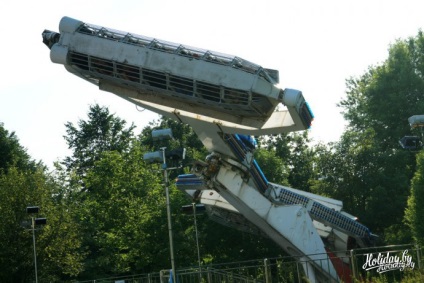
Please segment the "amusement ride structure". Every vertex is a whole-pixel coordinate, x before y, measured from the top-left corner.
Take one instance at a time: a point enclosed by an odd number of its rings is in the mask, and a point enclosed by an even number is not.
[[[273,183],[267,180],[253,156],[256,145],[253,136],[267,135],[306,130],[312,125],[313,113],[299,90],[279,88],[279,71],[264,68],[239,57],[187,46],[98,26],[64,16],[59,23],[59,33],[47,30],[42,33],[43,41],[50,49],[51,62],[64,65],[67,71],[98,86],[100,90],[110,92],[148,110],[190,125],[210,153],[205,160],[196,162],[190,174],[179,175],[176,186],[204,204],[210,217],[219,223],[266,236],[272,239],[287,253],[298,258],[306,275],[311,282],[350,282],[349,265],[345,258],[346,251],[356,247],[372,246],[373,236],[368,228],[358,222],[355,217],[343,211],[341,201],[328,198]]]

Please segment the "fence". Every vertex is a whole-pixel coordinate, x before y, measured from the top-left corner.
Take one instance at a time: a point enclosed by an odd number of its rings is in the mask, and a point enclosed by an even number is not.
[[[289,257],[270,258],[266,259],[218,264],[176,270],[176,283],[267,283],[306,282],[308,277],[311,265],[326,269],[324,263],[328,264],[329,257],[338,271],[340,278],[335,281],[344,282],[350,282],[354,280],[366,281],[366,279],[384,277],[387,282],[399,282],[406,276],[410,275],[411,271],[422,271],[424,262],[421,253],[421,247],[413,245],[398,245],[352,250],[338,253],[338,261],[327,254],[322,255],[323,260],[309,261],[304,261],[299,258]],[[88,281],[77,281],[81,283],[165,283],[172,282],[170,270],[164,270],[154,273],[92,280]],[[421,282],[424,282],[424,274],[417,272],[418,276],[423,276]]]

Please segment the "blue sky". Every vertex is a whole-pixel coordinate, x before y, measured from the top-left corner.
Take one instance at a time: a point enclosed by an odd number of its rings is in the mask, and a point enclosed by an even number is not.
[[[315,141],[336,141],[344,129],[344,121],[336,105],[345,94],[345,79],[363,74],[369,66],[379,64],[387,58],[389,45],[397,40],[415,36],[424,26],[424,2],[418,0],[406,1],[325,1],[302,0],[298,1],[272,0],[256,1],[249,0],[182,1],[151,0],[125,1],[98,0],[82,1],[16,1],[6,0],[1,3],[0,16],[2,71],[0,83],[0,120],[8,131],[15,131],[21,143],[35,160],[42,160],[49,165],[69,154],[64,138],[66,121],[75,123],[80,119],[85,119],[89,104],[97,103],[108,107],[110,111],[130,123],[134,122],[139,130],[158,116],[148,111],[139,112],[134,105],[112,94],[99,91],[95,86],[70,74],[60,65],[51,63],[48,49],[42,42],[41,34],[44,29],[57,31],[60,18],[67,16],[98,25],[238,56],[268,68],[279,69],[281,88],[293,88],[301,90],[309,103],[316,117],[310,132]]]

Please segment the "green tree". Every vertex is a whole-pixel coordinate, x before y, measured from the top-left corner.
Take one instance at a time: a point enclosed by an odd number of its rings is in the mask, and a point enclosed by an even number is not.
[[[408,192],[400,188],[408,187],[408,178],[404,174],[405,170],[403,166],[409,157],[407,152],[398,151],[389,156],[376,145],[375,134],[371,128],[364,132],[346,131],[342,136],[340,141],[317,149],[318,156],[316,166],[318,177],[313,183],[312,188],[313,193],[322,194],[337,199],[342,200],[346,211],[358,217],[360,222],[366,225],[375,233],[379,235],[381,240],[380,244],[389,243],[393,244],[407,241],[407,234],[397,238],[395,243],[388,240],[395,240],[389,235],[399,228],[398,224],[402,222],[402,215],[398,211],[403,211]]]
[[[67,123],[69,137],[65,137],[74,154],[64,160],[65,167],[61,171],[69,185],[68,198],[78,204],[76,215],[84,237],[83,242],[84,251],[87,255],[84,264],[85,271],[78,278],[88,279],[133,273],[147,272],[170,267],[167,221],[166,215],[165,192],[162,185],[162,176],[145,164],[142,157],[146,151],[157,150],[151,140],[151,128],[160,126],[153,123],[136,139],[133,133],[133,127],[125,129],[125,121],[114,115],[110,115],[107,108],[96,106],[89,109],[88,121],[78,121],[79,128],[74,127],[71,123]],[[176,246],[176,252],[181,255],[180,262],[191,262],[183,255],[192,250],[192,245],[185,244],[184,231],[188,219],[179,217],[177,211],[188,199],[180,192],[171,188],[173,220],[177,226],[184,229],[176,229],[175,237],[181,245]],[[176,139],[165,145],[168,147],[181,146],[190,136],[191,128],[167,121],[172,127]],[[81,184],[84,190],[80,190]]]
[[[285,169],[287,181],[280,179],[272,182],[281,182],[281,184],[289,185],[294,188],[306,191],[310,191],[310,180],[314,178],[314,171],[313,167],[315,155],[313,148],[310,147],[310,141],[307,130],[299,133],[297,132],[264,137],[260,139],[260,143],[261,147],[270,152],[274,152],[276,158],[280,159],[280,163],[287,167]],[[261,160],[260,166],[272,176],[273,164],[271,164],[266,160]],[[267,168],[269,164],[269,171]]]
[[[127,219],[131,209],[138,205],[149,180],[151,180],[150,176],[143,167],[141,148],[140,144],[132,145],[136,142],[133,134],[134,125],[126,128],[126,122],[115,115],[109,113],[108,108],[97,105],[89,106],[88,120],[78,120],[78,128],[70,122],[66,123],[67,133],[65,139],[72,152],[72,156],[66,157],[62,163],[63,167],[58,164],[57,171],[61,181],[68,186],[65,195],[66,202],[75,204],[75,218],[80,226],[80,230],[83,236],[82,252],[87,255],[84,261],[84,271],[79,278],[89,279],[125,273],[130,270],[134,260],[129,255],[128,243],[122,235],[130,235],[133,231],[125,229],[125,225],[133,223]]]
[[[288,177],[289,175],[289,171],[287,167],[281,158],[277,157],[275,150],[269,150],[264,148],[260,148],[255,151],[255,159],[269,182],[272,182],[278,184],[285,185],[289,185]]]
[[[265,256],[276,256],[281,255],[282,251],[276,244],[269,239],[262,236],[239,231],[235,229],[224,226],[212,221],[205,215],[197,215],[197,222],[198,226],[200,251],[202,263],[205,263],[246,260],[254,258],[261,258]],[[183,124],[170,119],[163,118],[152,123],[143,130],[140,138],[144,144],[153,150],[157,150],[161,146],[167,146],[167,148],[184,147],[187,149],[187,159],[185,171],[190,169],[189,165],[192,160],[205,160],[205,157],[209,154],[193,130],[189,125]],[[179,211],[181,206],[191,204],[191,199],[171,186],[171,198],[172,218],[174,234],[174,242],[177,265],[182,267],[193,266],[197,266],[197,253],[194,222],[192,216],[183,214]],[[287,184],[287,168],[279,158],[275,156],[275,151],[271,151],[264,149],[258,149],[255,154],[255,157],[270,181]],[[151,137],[151,129],[168,128],[172,129],[175,140],[165,144],[153,144]],[[183,172],[177,170],[170,176],[175,176]],[[169,254],[169,251],[164,252]]]
[[[72,171],[82,179],[88,170],[94,166],[95,161],[99,159],[102,152],[107,151],[112,151],[123,152],[128,149],[130,143],[133,138],[133,131],[135,127],[133,124],[125,129],[126,121],[119,118],[109,112],[108,108],[96,104],[89,107],[88,116],[88,120],[79,120],[76,126],[70,122],[66,123],[66,129],[67,135],[64,137],[69,147],[72,151],[72,156],[66,157],[63,162],[68,171]]]
[[[424,151],[421,151],[417,156],[417,169],[412,180],[411,189],[411,193],[408,199],[408,204],[406,209],[405,218],[407,224],[410,228],[412,232],[412,236],[417,243],[422,246],[424,245],[424,225],[422,221],[422,217],[424,214]]]
[[[88,171],[84,181],[89,192],[82,196],[83,201],[80,206],[79,215],[83,231],[86,236],[85,243],[89,255],[86,265],[87,272],[84,278],[94,278],[104,276],[119,275],[144,271],[150,271],[163,265],[168,256],[159,250],[163,248],[163,243],[167,241],[165,210],[165,201],[158,177],[146,168],[142,160],[142,152],[139,146],[132,146],[124,155],[114,151],[103,152],[93,168]]]
[[[424,90],[424,36],[420,30],[416,37],[412,37],[406,40],[399,40],[390,46],[388,58],[379,66],[370,67],[367,72],[358,79],[350,78],[347,82],[347,97],[340,102],[345,117],[349,124],[350,130],[361,131],[371,127],[375,132],[380,146],[383,151],[398,147],[398,140],[410,131],[407,124],[407,120],[410,116],[424,113],[424,105],[422,101],[422,94]]]
[[[40,216],[48,218],[48,224],[41,229],[36,231],[39,279],[45,281],[62,281],[76,275],[81,271],[81,262],[82,256],[79,252],[80,239],[78,233],[78,226],[73,221],[69,210],[64,209],[60,195],[62,188],[53,178],[45,173],[45,168],[39,164],[37,165],[20,145],[15,135],[8,135],[4,128],[0,127],[4,134],[0,139],[2,146],[2,152],[8,161],[4,162],[0,171],[0,210],[2,217],[0,225],[0,282],[28,282],[34,278],[32,235],[30,228],[30,218],[25,211],[27,206],[35,205],[41,208]]]
[[[424,39],[421,30],[416,37],[405,40],[399,40],[390,46],[388,58],[381,65],[369,67],[368,71],[357,79],[353,78],[347,80],[347,90],[346,97],[339,104],[348,123],[348,127],[339,143],[333,144],[328,152],[329,156],[320,155],[323,159],[319,162],[320,180],[313,185],[315,190],[330,193],[332,197],[341,195],[348,211],[358,215],[363,222],[369,225],[372,230],[380,235],[384,243],[394,240],[398,243],[409,240],[408,234],[404,233],[400,240],[397,230],[407,231],[402,225],[403,215],[398,211],[404,211],[409,190],[409,183],[414,171],[415,162],[414,155],[400,148],[398,140],[405,135],[411,134],[407,121],[410,116],[424,112],[424,104],[420,103],[424,89],[423,71]]]
[[[0,171],[6,172],[9,167],[14,166],[21,169],[35,169],[36,164],[30,157],[27,153],[25,149],[20,145],[17,137],[14,132],[10,133],[5,129],[3,124],[0,122]]]
[[[195,160],[204,160],[208,153],[194,131],[190,126],[162,116],[161,119],[152,122],[144,128],[139,136],[142,145],[146,146],[150,151],[154,151],[158,150],[162,147],[166,147],[166,150],[170,150],[180,148],[186,148],[186,157],[183,163],[185,171],[187,173],[190,169],[190,164]],[[168,128],[172,130],[173,138],[172,140],[164,141],[159,141],[153,142],[152,135],[152,130],[163,129],[168,129]],[[182,173],[182,169],[171,173],[171,178],[175,178],[178,174]]]

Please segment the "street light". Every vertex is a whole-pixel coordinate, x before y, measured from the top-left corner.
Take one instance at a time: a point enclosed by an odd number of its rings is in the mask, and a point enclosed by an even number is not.
[[[420,137],[416,136],[404,136],[403,138],[399,140],[399,143],[403,149],[416,150],[422,147],[422,142]]]
[[[161,164],[161,169],[163,172],[164,181],[165,185],[166,197],[167,215],[169,236],[170,250],[172,273],[172,282],[177,282],[176,279],[175,264],[173,242],[173,237],[171,217],[170,197],[169,192],[169,186],[168,171],[182,167],[177,164],[185,158],[185,149],[178,149],[166,152],[166,147],[162,147],[160,151],[153,152],[149,152],[143,155],[143,158],[146,163],[151,164],[156,163]],[[173,138],[171,129],[161,129],[157,130],[152,130],[152,137],[154,142],[168,140]],[[171,160],[173,167],[168,167],[167,162],[166,163],[167,158]]]
[[[166,192],[166,200],[167,212],[168,228],[169,234],[170,250],[171,262],[172,272],[173,282],[178,282],[176,281],[175,262],[173,246],[173,234],[172,230],[171,213],[170,201],[169,188],[168,171],[166,161],[165,153],[166,147],[162,147],[163,159],[163,163],[162,167],[164,175],[165,188]]]
[[[35,218],[37,217],[33,216],[39,212],[39,207],[37,206],[30,206],[26,208],[26,212],[31,215],[31,227],[33,239],[33,245],[34,259],[35,279],[36,283],[38,283],[37,264],[36,250],[35,233],[35,229],[36,225],[44,225],[48,224],[46,218]]]
[[[421,137],[415,136],[405,136],[399,140],[399,143],[403,149],[416,150],[418,150],[423,147],[424,139],[424,115],[415,115],[408,118],[408,121],[411,128],[412,129],[420,128],[421,132]]]

